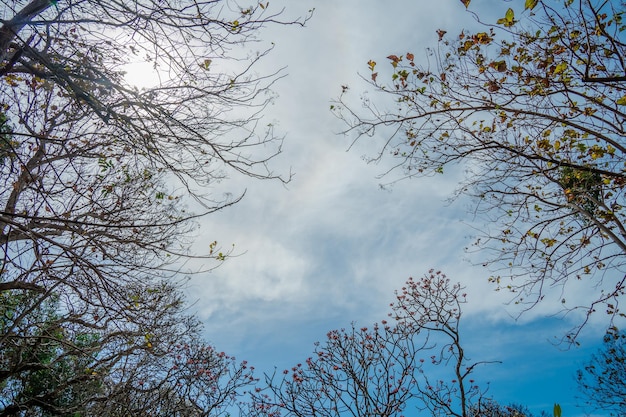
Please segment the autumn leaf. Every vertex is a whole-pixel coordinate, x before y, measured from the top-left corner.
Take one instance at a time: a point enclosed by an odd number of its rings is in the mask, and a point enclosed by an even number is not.
[[[377,71],[376,73],[372,73],[371,77],[372,81],[376,82],[376,79],[378,75]]]
[[[507,68],[507,65],[505,61],[495,61],[491,63],[490,62],[489,66],[499,72],[505,72]]]
[[[468,8],[471,0],[460,0],[463,5],[467,8]]]
[[[488,85],[487,87],[489,92],[495,92],[499,90],[500,88],[499,84],[497,82],[493,81],[489,81]]]
[[[493,39],[485,32],[481,32],[472,36],[472,39],[475,44],[482,44],[486,45],[490,43]]]
[[[446,33],[448,33],[445,31],[440,29],[439,28],[436,32],[438,36],[439,39],[437,40],[441,41]]]
[[[400,62],[402,58],[395,55],[390,55],[386,58],[392,61],[392,65],[395,69],[397,66],[398,62]]]
[[[617,100],[616,103],[617,105],[626,106],[626,96],[623,96],[623,97]]]
[[[375,66],[376,66],[376,62],[372,60],[369,60],[367,63],[371,71],[373,71]]]
[[[407,52],[406,57],[409,61],[413,61],[414,59],[414,54],[410,53],[408,53]]]

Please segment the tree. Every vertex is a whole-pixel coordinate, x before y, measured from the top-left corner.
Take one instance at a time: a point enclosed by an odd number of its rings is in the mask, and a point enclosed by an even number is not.
[[[252,415],[303,417],[307,416],[334,417],[346,415],[358,416],[402,416],[408,407],[427,410],[434,416],[469,416],[472,402],[483,394],[470,375],[478,363],[469,363],[461,344],[460,330],[461,306],[466,300],[460,285],[451,283],[442,273],[432,271],[420,280],[409,279],[403,289],[398,292],[391,315],[395,325],[384,320],[370,328],[353,325],[346,329],[330,331],[325,342],[317,344],[313,355],[302,364],[298,364],[281,375],[266,375],[266,387],[259,387],[253,394]],[[440,369],[449,364],[452,369]]]
[[[132,383],[135,375],[151,361],[166,365],[175,345],[193,339],[199,330],[197,319],[183,315],[185,305],[177,286],[164,282],[160,287],[142,288],[146,292],[138,296],[130,287],[126,305],[108,309],[105,316],[100,317],[76,310],[68,313],[59,296],[51,296],[41,300],[26,292],[3,292],[2,357],[0,372],[0,385],[1,389],[0,416],[29,415],[71,415],[113,398],[114,391],[109,386],[119,387]],[[165,377],[165,373],[154,372],[151,376],[154,380]],[[95,314],[103,313],[95,308]],[[93,411],[88,415],[98,415]]]
[[[473,417],[532,417],[533,415],[524,406],[515,404],[504,406],[490,399],[486,399],[472,406],[469,415]],[[541,416],[547,416],[547,413],[542,412]]]
[[[585,405],[595,410],[609,411],[611,416],[623,416],[626,412],[626,333],[613,330],[605,335],[603,348],[595,355],[591,359],[584,368],[577,372],[578,385]]]
[[[373,97],[366,97],[362,106],[351,106],[347,88],[332,108],[357,138],[381,136],[379,151],[371,160],[394,157],[405,178],[435,175],[456,164],[468,171],[458,193],[474,196],[477,211],[489,224],[484,235],[477,238],[476,247],[486,249],[485,264],[495,270],[491,281],[514,292],[515,301],[530,309],[554,289],[565,311],[582,310],[584,316],[567,337],[573,341],[592,313],[606,306],[610,322],[625,315],[617,307],[625,292],[626,232],[624,204],[626,151],[623,122],[626,115],[626,44],[624,40],[623,1],[593,2],[582,0],[557,3],[527,0],[524,14],[509,9],[496,25],[484,24],[484,31],[473,33],[465,30],[451,37],[440,29],[438,48],[428,50],[427,63],[420,63],[414,53],[387,56],[392,71],[390,84],[381,81],[376,61],[369,61],[370,84],[383,98],[393,99],[395,110],[380,110]],[[573,282],[589,283],[587,294],[594,296],[588,303],[568,302],[568,289]]]
[[[129,323],[129,319],[120,317],[101,320],[99,328],[76,316],[72,324],[60,313],[58,304],[49,299],[28,316],[28,327],[25,319],[20,322],[22,328],[16,329],[3,345],[0,367],[0,416],[57,416],[61,415],[120,416],[224,416],[240,405],[243,389],[254,385],[253,368],[201,341],[198,319],[183,315],[185,306],[176,287],[165,283],[162,288],[155,288],[146,296],[135,298],[128,307],[130,316],[143,315],[143,321],[136,317]],[[12,318],[30,305],[15,295],[10,299],[3,293],[2,328],[15,322]],[[101,322],[111,320],[113,329]]]
[[[88,410],[88,415],[117,416],[187,416],[191,417],[216,416],[228,416],[240,406],[243,389],[249,389],[257,380],[253,375],[254,367],[248,366],[246,361],[238,362],[232,357],[197,339],[197,335],[193,335],[172,346],[168,354],[157,361],[147,355],[141,363],[127,367],[122,371],[129,374],[105,382],[106,400],[95,402]]]
[[[163,360],[175,344],[198,332],[198,321],[182,313],[184,301],[180,293],[182,263],[194,257],[211,264],[188,272],[210,269],[229,254],[215,242],[199,254],[189,251],[194,219],[237,202],[241,196],[211,196],[206,189],[232,173],[285,181],[290,178],[273,173],[268,163],[280,150],[280,138],[262,123],[263,110],[272,100],[270,88],[282,73],[256,74],[255,67],[272,49],[256,38],[264,26],[271,24],[304,24],[308,16],[298,21],[282,21],[266,1],[245,9],[226,1],[170,1],[18,0],[1,2],[5,18],[0,25],[0,297],[12,301],[12,309],[6,310],[0,338],[2,388],[8,390],[0,407],[0,416],[48,412],[62,415],[103,403],[102,392],[114,399],[112,388],[131,385],[136,367]],[[160,78],[152,88],[137,89],[124,80],[124,65],[135,60],[151,61]],[[56,376],[69,363],[76,378],[57,378],[60,385],[32,389],[37,371]],[[84,389],[91,394],[77,403],[63,404],[61,396]],[[94,379],[101,391],[87,389]],[[183,201],[196,205],[193,214]],[[153,378],[166,378],[168,372],[162,371]],[[32,360],[23,362],[25,351]]]
[[[41,305],[29,316],[31,327],[20,329],[20,334],[9,338],[3,349],[0,376],[0,414],[5,415],[13,415],[28,410],[29,415],[54,416],[60,414],[61,410],[67,412],[81,408],[84,400],[99,391],[100,383],[99,378],[86,370],[94,362],[93,358],[98,349],[98,338],[96,333],[69,334],[59,326],[57,312],[59,299],[51,298]],[[4,333],[5,327],[11,324],[11,317],[18,314],[27,302],[21,298],[27,294],[21,295],[2,293],[2,321],[0,325]]]

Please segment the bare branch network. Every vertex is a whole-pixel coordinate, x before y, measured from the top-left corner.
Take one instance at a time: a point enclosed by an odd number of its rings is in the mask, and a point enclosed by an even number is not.
[[[186,312],[181,289],[180,264],[194,256],[203,257],[212,269],[229,255],[215,242],[197,255],[189,249],[195,219],[237,202],[240,198],[207,195],[207,188],[233,174],[289,182],[289,174],[275,174],[268,163],[281,151],[281,139],[262,120],[265,108],[272,100],[271,88],[283,71],[259,75],[256,69],[273,47],[257,38],[266,25],[303,25],[309,17],[287,21],[266,2],[245,9],[230,1],[157,0],[123,1],[66,0],[2,1],[0,21],[0,209],[0,415],[142,415],[153,414],[191,416],[218,415],[232,405],[239,389],[253,381],[246,367],[204,345],[199,338],[200,324]],[[139,89],[127,83],[124,72],[127,63],[141,60],[150,62],[161,78],[152,88]],[[189,212],[185,200],[201,207],[200,213]]]
[[[373,94],[365,98],[361,106],[351,105],[348,88],[331,107],[357,141],[371,138],[379,143],[378,152],[370,159],[393,158],[402,178],[436,175],[456,164],[466,168],[466,181],[457,192],[475,197],[475,211],[486,224],[484,235],[479,235],[470,251],[479,249],[497,287],[512,290],[515,302],[530,310],[547,296],[551,302],[561,304],[563,313],[577,312],[578,322],[567,337],[572,342],[596,310],[608,313],[608,326],[626,317],[618,306],[626,291],[626,228],[625,221],[626,153],[625,135],[626,111],[626,45],[622,20],[624,1],[606,1],[600,5],[584,0],[557,5],[547,2],[526,2],[527,11],[509,9],[496,25],[484,24],[484,31],[474,33],[466,31],[451,35],[440,29],[437,49],[428,49],[423,61],[414,52],[387,56],[391,71],[389,83],[383,77],[384,68],[371,59],[368,64],[370,86],[380,94],[380,100],[389,99],[396,107],[381,109]],[[590,295],[585,301],[578,296],[583,293]]]

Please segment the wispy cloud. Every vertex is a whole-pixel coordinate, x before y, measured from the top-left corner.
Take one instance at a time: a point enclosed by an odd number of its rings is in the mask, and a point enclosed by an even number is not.
[[[393,293],[410,276],[419,277],[431,267],[443,270],[452,280],[460,280],[467,288],[469,303],[465,306],[468,338],[475,359],[504,360],[502,366],[491,367],[483,375],[503,401],[531,403],[535,411],[556,401],[566,401],[571,412],[573,364],[589,351],[563,355],[547,341],[569,326],[561,319],[538,320],[559,309],[559,303],[545,303],[514,321],[521,308],[504,305],[511,294],[495,291],[484,268],[471,265],[464,250],[481,225],[468,216],[466,199],[450,204],[446,202],[465,175],[461,169],[431,178],[401,182],[391,191],[380,190],[377,177],[390,162],[370,166],[362,161],[361,154],[373,152],[372,144],[366,141],[347,153],[351,138],[336,135],[343,127],[329,110],[330,100],[339,94],[341,84],[349,84],[356,99],[367,88],[356,72],[364,72],[368,58],[383,61],[386,54],[411,51],[427,60],[426,46],[436,46],[436,28],[454,30],[477,23],[457,2],[420,2],[340,1],[321,0],[304,4],[282,1],[291,15],[315,6],[316,14],[306,29],[282,28],[269,30],[265,39],[277,45],[267,65],[273,69],[288,65],[288,76],[277,85],[279,96],[268,112],[268,122],[277,123],[277,129],[286,134],[284,153],[273,162],[276,172],[295,172],[294,180],[286,186],[236,177],[222,184],[231,192],[247,190],[243,202],[203,219],[196,244],[200,250],[214,240],[240,254],[209,274],[193,277],[188,287],[189,296],[206,325],[207,337],[221,348],[254,362],[263,371],[289,366],[308,357],[314,341],[323,339],[327,330],[349,325],[353,319],[365,324],[385,318]],[[582,302],[585,292],[582,287],[570,292],[571,303]],[[559,301],[558,289],[550,296]]]

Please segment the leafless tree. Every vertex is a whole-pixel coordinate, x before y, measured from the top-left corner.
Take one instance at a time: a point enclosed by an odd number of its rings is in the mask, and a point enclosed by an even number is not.
[[[469,363],[462,346],[460,332],[461,304],[465,302],[461,287],[452,283],[440,272],[432,271],[420,280],[408,280],[404,288],[397,293],[397,300],[392,306],[391,323],[384,320],[370,328],[353,325],[349,328],[328,332],[326,342],[317,344],[313,354],[310,358],[279,375],[266,376],[266,387],[260,387],[253,393],[252,414],[271,417],[280,415],[300,417],[375,416],[396,417],[404,415],[411,409],[427,410],[432,416],[448,416],[467,417],[474,400],[481,398],[484,393],[473,380],[472,371],[481,362]]]
[[[211,196],[207,190],[230,174],[289,181],[289,175],[274,174],[267,162],[280,151],[281,141],[262,120],[264,110],[272,99],[271,85],[283,75],[280,69],[262,76],[255,70],[273,46],[257,39],[265,25],[302,25],[307,20],[281,21],[281,10],[274,12],[267,1],[245,9],[230,1],[95,1],[76,0],[54,1],[2,1],[0,27],[0,297],[13,307],[4,310],[0,339],[2,388],[8,390],[0,407],[0,415],[27,415],[31,412],[61,414],[92,406],[103,392],[110,398],[117,398],[109,387],[133,383],[129,369],[165,358],[174,346],[197,332],[198,322],[185,314],[179,289],[181,264],[192,257],[202,257],[211,268],[228,255],[216,242],[198,253],[189,250],[194,219],[237,202],[240,197]],[[140,89],[128,84],[124,76],[125,64],[138,60],[150,61],[159,77],[152,87]],[[26,389],[38,371],[57,376],[59,382],[36,394]],[[69,366],[85,368],[68,379],[58,368]],[[69,395],[88,381],[90,388],[85,398]],[[196,214],[189,211],[188,202],[198,207]],[[65,394],[73,398],[71,406],[64,403]],[[44,351],[48,362],[36,363]],[[163,371],[153,378],[166,378],[169,374]]]
[[[102,401],[96,401],[88,410],[90,414],[112,416],[141,416],[145,415],[164,416],[191,416],[195,417],[216,416],[226,416],[235,412],[240,406],[245,389],[249,389],[257,381],[253,374],[254,368],[245,361],[238,362],[235,358],[217,350],[213,347],[193,338],[185,337],[178,343],[171,345],[170,351],[159,362],[146,355],[143,362],[130,364],[121,371],[127,375],[115,375],[106,382]]]

